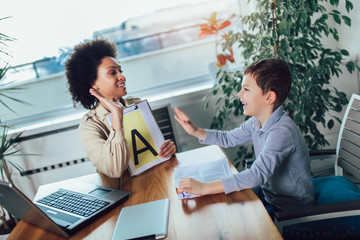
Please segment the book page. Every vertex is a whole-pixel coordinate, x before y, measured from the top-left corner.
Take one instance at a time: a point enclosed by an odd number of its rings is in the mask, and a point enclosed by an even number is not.
[[[209,161],[191,165],[189,164],[175,168],[175,180],[176,188],[178,188],[179,182],[181,178],[192,178],[198,181],[203,182],[209,182],[221,179],[225,177],[230,175],[231,173],[228,161],[226,157],[218,160]],[[185,192],[181,193],[178,193],[178,198],[181,199],[189,198],[198,197],[198,195],[191,194]]]
[[[196,163],[201,163],[205,162],[206,163],[211,161],[218,160],[222,158],[226,158],[225,154],[219,146],[215,145],[210,145],[206,146],[184,152],[178,153],[176,155],[180,166],[198,164]]]

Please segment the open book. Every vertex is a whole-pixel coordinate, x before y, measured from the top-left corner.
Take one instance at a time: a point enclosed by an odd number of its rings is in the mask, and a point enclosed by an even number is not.
[[[123,121],[125,138],[129,145],[131,152],[131,157],[128,168],[131,176],[138,175],[150,168],[169,159],[170,158],[161,158],[159,155],[160,148],[165,140],[159,127],[153,115],[147,100],[144,100],[140,102],[124,108],[124,117]],[[112,122],[111,113],[106,116],[111,127]]]
[[[218,146],[209,146],[201,148],[201,152],[197,149],[177,154],[177,158],[181,166],[176,167],[174,172],[176,189],[178,188],[179,182],[181,178],[192,178],[198,181],[203,182],[209,182],[221,179],[231,174],[230,167],[226,156]],[[178,198],[181,199],[199,197],[198,195],[183,192],[178,194]],[[203,153],[205,149],[206,153],[207,152],[206,156],[198,154],[196,153]]]

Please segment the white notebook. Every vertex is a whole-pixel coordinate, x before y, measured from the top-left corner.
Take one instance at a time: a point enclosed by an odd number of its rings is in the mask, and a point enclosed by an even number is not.
[[[131,206],[123,208],[120,213],[114,230],[112,235],[111,240],[134,239],[138,238],[155,239],[164,238],[167,236],[168,228],[169,211],[170,203],[170,199],[163,199],[161,200],[155,201]]]

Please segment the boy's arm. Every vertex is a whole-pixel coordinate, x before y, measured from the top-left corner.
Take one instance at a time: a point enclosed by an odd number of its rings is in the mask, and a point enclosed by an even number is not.
[[[178,189],[179,193],[184,192],[197,195],[206,195],[213,194],[222,193],[224,192],[224,188],[221,180],[218,180],[210,182],[200,182],[191,178],[181,178],[179,184]]]

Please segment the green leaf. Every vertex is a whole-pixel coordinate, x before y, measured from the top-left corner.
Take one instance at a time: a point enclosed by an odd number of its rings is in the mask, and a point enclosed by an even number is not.
[[[339,24],[341,24],[341,20],[340,16],[336,14],[332,14],[333,16],[334,21]]]
[[[209,105],[209,102],[206,102],[204,106],[205,109],[208,109]]]
[[[345,65],[348,71],[351,73],[355,70],[355,66],[354,62],[350,61],[345,64]]]
[[[218,105],[222,99],[223,98],[219,98],[216,102],[215,105]]]
[[[278,31],[281,32],[286,32],[287,22],[285,21],[281,21],[278,25]]]
[[[324,6],[320,5],[319,6],[320,12],[323,12],[321,13],[326,12],[326,8]]]
[[[340,39],[338,31],[335,29],[334,28],[333,35],[333,36],[336,41],[340,41],[338,40]]]
[[[240,105],[239,101],[240,103],[239,99],[234,99],[233,103],[235,108],[238,108]]]
[[[342,122],[342,120],[338,117],[335,116],[334,118],[338,121],[337,122],[341,124]]]
[[[334,125],[334,121],[332,119],[328,121],[327,126],[329,129],[332,129]]]
[[[340,50],[340,51],[342,55],[349,56],[349,52],[347,50],[343,49]]]
[[[339,0],[330,0],[330,3],[333,5],[338,6],[339,2]]]
[[[347,12],[351,12],[349,11],[353,9],[353,4],[349,1],[347,0],[346,3],[346,8]]]
[[[351,19],[348,17],[344,15],[343,14],[342,18],[344,21],[346,25],[351,26]]]

